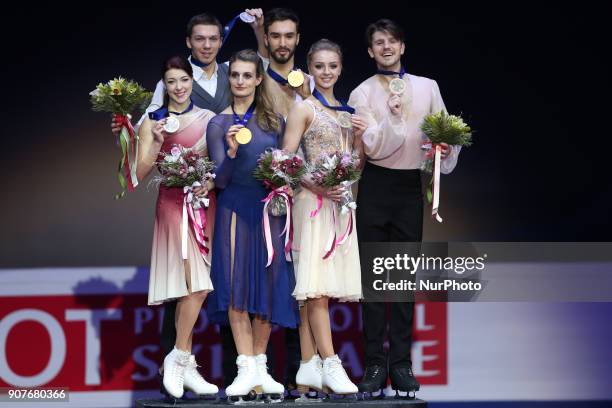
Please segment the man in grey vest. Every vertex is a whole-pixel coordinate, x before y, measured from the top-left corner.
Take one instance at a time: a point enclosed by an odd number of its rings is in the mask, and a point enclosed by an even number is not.
[[[230,90],[228,74],[228,63],[218,64],[216,59],[224,40],[223,36],[224,28],[217,18],[209,14],[204,13],[192,17],[187,24],[186,37],[186,44],[192,53],[188,58],[193,68],[193,90],[191,98],[195,106],[218,113],[224,110],[230,103]],[[237,354],[231,331],[229,327],[220,326],[223,348],[223,375],[225,384],[230,384],[236,375],[236,368],[234,364]],[[165,302],[164,307],[164,319],[160,339],[160,344],[164,356],[173,349],[176,339],[175,317],[176,307],[176,302]],[[263,13],[262,9],[248,9],[244,11],[256,19],[250,24],[254,31],[257,40],[259,53],[262,57],[267,55],[267,50],[264,44]],[[165,87],[161,79],[156,87],[151,103],[137,124],[138,127],[148,114],[162,107],[164,101]],[[112,131],[116,136],[121,128],[113,119],[111,126]]]

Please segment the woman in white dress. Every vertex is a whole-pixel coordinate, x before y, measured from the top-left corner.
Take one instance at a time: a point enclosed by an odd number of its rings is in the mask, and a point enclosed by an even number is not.
[[[296,274],[296,287],[293,294],[301,304],[300,340],[302,359],[296,379],[299,392],[303,395],[311,389],[338,394],[355,394],[358,388],[350,381],[333,347],[328,307],[329,298],[336,298],[342,301],[359,301],[362,297],[360,264],[356,232],[353,227],[352,236],[336,249],[335,254],[326,257],[328,237],[334,230],[339,237],[346,229],[350,213],[341,214],[337,206],[343,195],[343,187],[325,188],[318,186],[307,177],[301,190],[296,193],[293,212],[294,218],[294,267]],[[307,163],[313,164],[321,154],[356,151],[361,156],[361,136],[366,128],[365,121],[352,115],[352,129],[342,129],[337,120],[339,110],[344,110],[334,95],[334,88],[342,69],[342,53],[339,45],[324,39],[312,45],[308,54],[308,68],[315,81],[315,89],[312,96],[302,102],[296,103],[289,114],[282,148],[295,153],[302,146]],[[319,207],[318,213],[312,217],[311,212]]]

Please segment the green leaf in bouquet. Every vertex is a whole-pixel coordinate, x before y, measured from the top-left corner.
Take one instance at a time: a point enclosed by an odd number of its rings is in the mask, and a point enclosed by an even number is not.
[[[429,204],[431,204],[433,199],[433,195],[431,186],[428,186],[426,192],[427,200]]]
[[[104,84],[100,82],[90,94],[90,100],[93,111],[99,111],[126,115],[137,111],[142,113],[150,103],[153,94],[134,81],[124,79],[122,76],[111,80]]]
[[[436,113],[427,115],[421,125],[421,129],[427,138],[434,144],[445,143],[452,145],[468,146],[472,144],[472,130],[463,120],[460,116],[450,115],[443,111]]]

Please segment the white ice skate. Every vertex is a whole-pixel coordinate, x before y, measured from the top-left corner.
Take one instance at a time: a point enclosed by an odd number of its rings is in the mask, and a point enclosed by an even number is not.
[[[296,399],[296,402],[310,403],[315,402],[322,402],[322,398],[317,398],[309,397],[309,395],[312,391],[317,392],[323,392],[322,375],[322,361],[319,355],[315,354],[309,361],[301,361],[299,369],[296,375],[296,381],[297,389],[300,395],[300,397]]]
[[[233,404],[239,404],[251,402],[257,399],[257,395],[262,395],[262,387],[256,364],[255,357],[243,355],[239,355],[236,361],[238,372],[236,377],[230,386],[226,388],[227,401]]]
[[[202,376],[197,369],[198,366],[194,355],[190,355],[188,364],[184,374],[184,388],[200,396],[215,396],[218,392],[218,388],[216,385],[208,383]]]
[[[284,386],[280,383],[274,380],[272,376],[268,373],[267,362],[267,356],[264,354],[255,355],[257,370],[262,387],[263,393],[267,400],[271,402],[281,402],[284,398]]]
[[[358,391],[357,386],[351,382],[347,374],[342,365],[342,363],[338,356],[336,355],[327,358],[323,361],[322,380],[323,389],[330,394],[345,395],[356,395]]]
[[[163,385],[168,394],[177,399],[181,398],[184,393],[184,379],[185,371],[189,363],[190,352],[180,350],[175,347],[164,359],[163,368]]]

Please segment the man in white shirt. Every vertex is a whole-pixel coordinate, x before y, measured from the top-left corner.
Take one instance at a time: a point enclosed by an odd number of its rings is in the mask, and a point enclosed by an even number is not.
[[[369,56],[376,61],[377,73],[360,84],[351,94],[349,103],[369,125],[362,137],[366,161],[359,184],[356,219],[360,250],[365,249],[367,242],[418,242],[422,241],[423,213],[420,167],[425,155],[421,148],[423,137],[420,127],[425,115],[446,110],[436,81],[406,73],[400,61],[405,49],[403,29],[391,20],[383,19],[367,26],[366,35]],[[390,302],[390,318],[385,318],[385,302],[362,302],[365,367],[364,377],[359,385],[359,391],[371,393],[386,388],[388,375],[394,389],[414,395],[420,386],[412,372],[410,354],[414,303]],[[442,144],[442,172],[449,173],[455,167],[460,148]],[[389,88],[390,81],[403,80],[396,89],[403,89],[403,93],[393,94]],[[383,346],[387,322],[389,326],[389,354],[385,355]],[[362,276],[372,272],[368,265],[362,264]],[[360,258],[365,261],[365,251]]]

